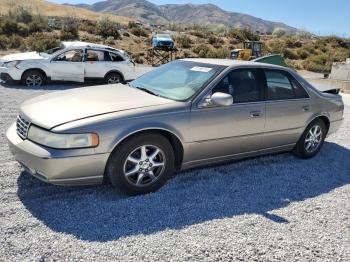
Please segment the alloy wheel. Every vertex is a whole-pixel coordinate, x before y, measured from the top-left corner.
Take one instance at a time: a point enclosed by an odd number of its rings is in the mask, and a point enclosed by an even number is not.
[[[42,78],[38,75],[33,75],[35,74],[31,75],[27,76],[27,77],[25,81],[27,86],[41,86],[43,81],[42,82]]]
[[[111,76],[110,78],[109,76],[107,83],[109,84],[113,84],[120,83],[120,78],[117,76]]]
[[[322,129],[319,125],[313,125],[309,130],[306,136],[304,146],[306,151],[310,153],[311,153],[317,150],[317,149],[321,143],[323,138]]]
[[[165,155],[161,149],[156,146],[152,145],[142,145],[131,152],[126,159],[124,165],[124,170],[123,168],[124,175],[128,182],[136,186],[140,187],[147,186],[153,183],[160,177],[163,172],[165,168]]]

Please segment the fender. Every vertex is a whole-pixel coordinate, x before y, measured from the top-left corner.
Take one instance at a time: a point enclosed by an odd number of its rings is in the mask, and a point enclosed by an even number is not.
[[[177,129],[171,126],[164,123],[158,122],[153,122],[155,123],[151,123],[146,127],[145,128],[144,124],[136,125],[131,126],[121,132],[114,138],[109,147],[111,153],[122,141],[123,141],[129,137],[137,133],[145,131],[164,131],[172,135],[173,135],[179,140],[183,147],[184,147],[183,137]]]

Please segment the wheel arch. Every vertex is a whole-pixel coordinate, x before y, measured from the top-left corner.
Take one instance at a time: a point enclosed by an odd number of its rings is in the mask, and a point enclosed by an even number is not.
[[[327,129],[327,134],[330,127],[330,120],[329,115],[328,115],[325,113],[315,114],[312,118],[311,117],[307,124],[304,130],[305,130],[308,125],[317,119],[321,119],[324,122]]]
[[[117,150],[120,145],[125,141],[129,139],[134,136],[151,133],[156,133],[161,135],[165,137],[170,143],[174,151],[175,157],[175,167],[177,171],[181,169],[184,153],[184,148],[183,143],[179,136],[172,131],[166,128],[160,127],[154,127],[150,128],[136,129],[135,130],[124,135],[118,138],[114,144],[110,155],[116,150]]]
[[[33,71],[35,70],[40,72],[43,73],[46,79],[45,80],[49,79],[48,78],[48,74],[41,68],[33,67],[35,68],[29,68],[24,71],[23,72],[21,76],[21,80],[23,80],[23,77],[25,73],[29,71]]]

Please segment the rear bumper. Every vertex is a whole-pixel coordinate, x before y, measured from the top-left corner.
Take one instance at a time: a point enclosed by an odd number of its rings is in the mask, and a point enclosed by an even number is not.
[[[13,124],[7,131],[6,135],[10,149],[15,158],[30,174],[43,181],[58,185],[86,185],[101,184],[103,180],[103,175],[109,154],[91,154],[89,155],[63,156],[61,151],[59,157],[54,155],[57,154],[57,150],[42,147],[28,140],[22,140],[17,134],[15,124]],[[72,150],[63,150],[67,154],[71,154]]]
[[[331,122],[330,125],[328,132],[327,136],[328,135],[330,135],[336,132],[341,126],[343,122],[343,119],[339,119],[341,120],[333,121]]]

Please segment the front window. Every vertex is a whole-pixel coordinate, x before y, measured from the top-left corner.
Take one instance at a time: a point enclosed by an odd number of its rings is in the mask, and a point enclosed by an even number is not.
[[[230,72],[217,86],[213,88],[212,93],[218,92],[230,94],[233,98],[233,103],[241,103],[261,101],[263,98],[263,88],[260,83],[258,71],[254,69],[237,69]]]
[[[133,87],[143,89],[149,91],[150,93],[174,100],[183,101],[190,99],[192,97],[198,92],[212,79],[220,72],[224,69],[224,67],[210,64],[206,64],[194,62],[178,60],[162,66],[144,75],[129,84]]]
[[[82,62],[84,55],[83,50],[79,49],[75,50],[71,50],[63,53],[59,55],[54,59],[55,61],[74,62]]]

